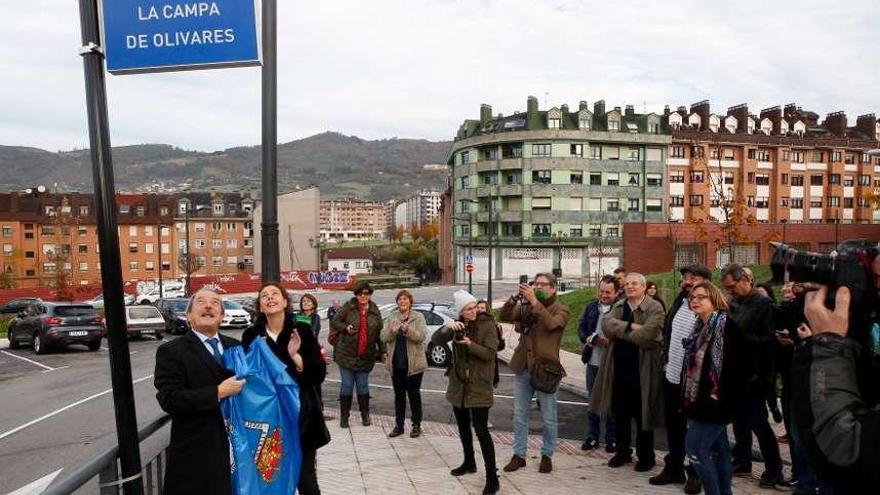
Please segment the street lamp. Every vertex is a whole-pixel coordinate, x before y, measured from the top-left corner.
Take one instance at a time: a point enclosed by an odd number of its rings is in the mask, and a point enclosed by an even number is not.
[[[563,247],[564,239],[569,235],[561,230],[560,230],[552,236],[556,242],[558,247],[559,257],[558,266],[554,275],[558,278],[562,278],[562,269]]]
[[[193,270],[194,260],[190,252],[191,247],[190,242],[190,212],[192,211],[197,212],[208,208],[204,205],[197,205],[193,210],[191,200],[185,197],[182,201],[185,206],[184,212],[185,228],[185,248],[184,252],[185,256],[185,270],[186,274],[185,293],[185,297],[191,297],[191,275]],[[160,297],[164,297],[160,288]]]
[[[494,228],[492,199],[490,196],[488,204],[488,212],[489,220],[487,226],[487,252],[488,260],[487,267],[488,271],[487,282],[487,301],[491,307],[492,301],[492,280],[493,282],[492,267],[493,263],[492,256],[492,239]],[[465,202],[475,204],[479,204],[479,200],[469,199],[464,199]]]
[[[456,216],[452,216],[452,220],[455,221],[467,222],[468,226],[468,255],[472,260],[473,252],[473,243],[472,212],[468,212],[467,217]],[[467,272],[468,278],[468,292],[471,293],[473,292],[472,285],[472,271]]]

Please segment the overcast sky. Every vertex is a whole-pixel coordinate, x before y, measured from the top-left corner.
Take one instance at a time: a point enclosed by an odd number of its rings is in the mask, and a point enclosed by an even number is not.
[[[743,0],[732,2],[679,1],[559,1],[278,0],[279,142],[286,142],[330,130],[369,139],[398,137],[449,140],[465,118],[478,118],[480,103],[489,103],[496,114],[525,110],[527,95],[538,96],[541,108],[605,99],[609,107],[634,104],[637,110],[661,112],[664,104],[678,106],[709,99],[716,114],[745,101],[754,114],[769,106],[794,102],[821,114],[844,109],[852,126],[858,114],[880,111],[880,3],[876,0],[821,1]],[[78,11],[77,0],[0,1],[0,144],[32,146],[55,151],[88,146]],[[260,143],[260,68],[232,69],[107,77],[112,144],[165,143],[205,152]]]

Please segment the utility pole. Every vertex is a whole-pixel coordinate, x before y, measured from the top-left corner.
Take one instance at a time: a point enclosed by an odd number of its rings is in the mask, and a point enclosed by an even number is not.
[[[111,150],[101,34],[99,23],[97,0],[79,0],[82,47],[79,52],[82,57],[84,71],[87,113],[101,266],[101,277],[105,300],[105,313],[117,438],[121,471],[120,485],[125,495],[141,495],[144,490],[142,474],[129,349],[124,310],[123,288],[115,195],[115,186]]]
[[[280,261],[278,245],[279,239],[277,212],[277,29],[277,0],[262,0],[262,44],[263,56],[262,79],[262,197],[263,201],[261,231],[261,270],[263,283],[280,280]]]

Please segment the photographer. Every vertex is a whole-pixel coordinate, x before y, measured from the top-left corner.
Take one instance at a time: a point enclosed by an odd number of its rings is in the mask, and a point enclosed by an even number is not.
[[[493,379],[498,341],[495,323],[490,315],[478,312],[476,298],[465,290],[454,292],[454,309],[460,318],[435,332],[431,340],[434,345],[444,345],[452,339],[453,343],[452,362],[447,372],[449,380],[446,395],[448,401],[452,404],[465,459],[461,466],[451,470],[450,475],[457,476],[476,472],[476,467],[471,427],[472,423],[480,445],[486,469],[486,484],[483,491],[484,495],[497,493],[499,487],[493,443],[488,428],[488,415],[494,399]]]
[[[877,489],[880,482],[880,407],[878,403],[878,357],[880,353],[876,294],[868,294],[871,304],[866,305],[870,312],[862,321],[851,323],[849,315],[851,294],[846,286],[839,288],[835,296],[835,310],[829,310],[824,303],[829,289],[822,285],[819,290],[807,294],[805,312],[814,336],[796,349],[793,360],[792,378],[793,386],[793,418],[794,428],[803,440],[812,465],[821,479],[826,480],[834,486],[834,493],[867,493]],[[875,256],[872,267],[875,285],[880,278],[880,256]]]
[[[514,436],[513,455],[510,461],[504,468],[504,472],[513,472],[525,466],[528,430],[528,413],[532,397],[537,395],[543,418],[541,459],[538,472],[547,473],[552,472],[552,457],[557,441],[557,387],[565,372],[560,363],[559,353],[562,336],[570,316],[570,308],[556,299],[556,277],[548,273],[539,273],[532,284],[520,283],[518,294],[509,298],[501,309],[500,321],[515,323],[515,330],[521,334],[519,343],[509,363],[510,369],[515,373],[514,410]]]

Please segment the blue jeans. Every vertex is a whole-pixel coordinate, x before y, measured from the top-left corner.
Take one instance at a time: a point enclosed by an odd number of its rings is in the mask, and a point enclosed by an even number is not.
[[[598,441],[600,437],[600,415],[588,411],[588,421],[587,438],[592,438]],[[600,367],[588,364],[586,367],[586,387],[588,393],[591,397],[594,387],[599,368]],[[611,445],[615,443],[615,424],[613,416],[609,415],[605,422],[605,441],[606,445]]]
[[[526,459],[528,428],[528,421],[529,409],[532,397],[536,396],[540,404],[543,420],[542,437],[543,441],[541,454],[549,457],[553,455],[557,441],[557,431],[558,427],[557,414],[557,393],[549,394],[535,390],[530,383],[530,375],[528,371],[523,370],[515,376],[514,399],[514,437],[513,454],[519,457]]]
[[[725,424],[705,422],[697,420],[688,420],[685,442],[685,449],[692,468],[696,471],[706,495],[732,495],[732,467],[729,453],[730,449]]]
[[[369,395],[369,384],[368,382],[369,372],[363,371],[354,371],[340,366],[339,368],[341,380],[339,395],[342,396],[351,396],[355,387],[358,395]]]

